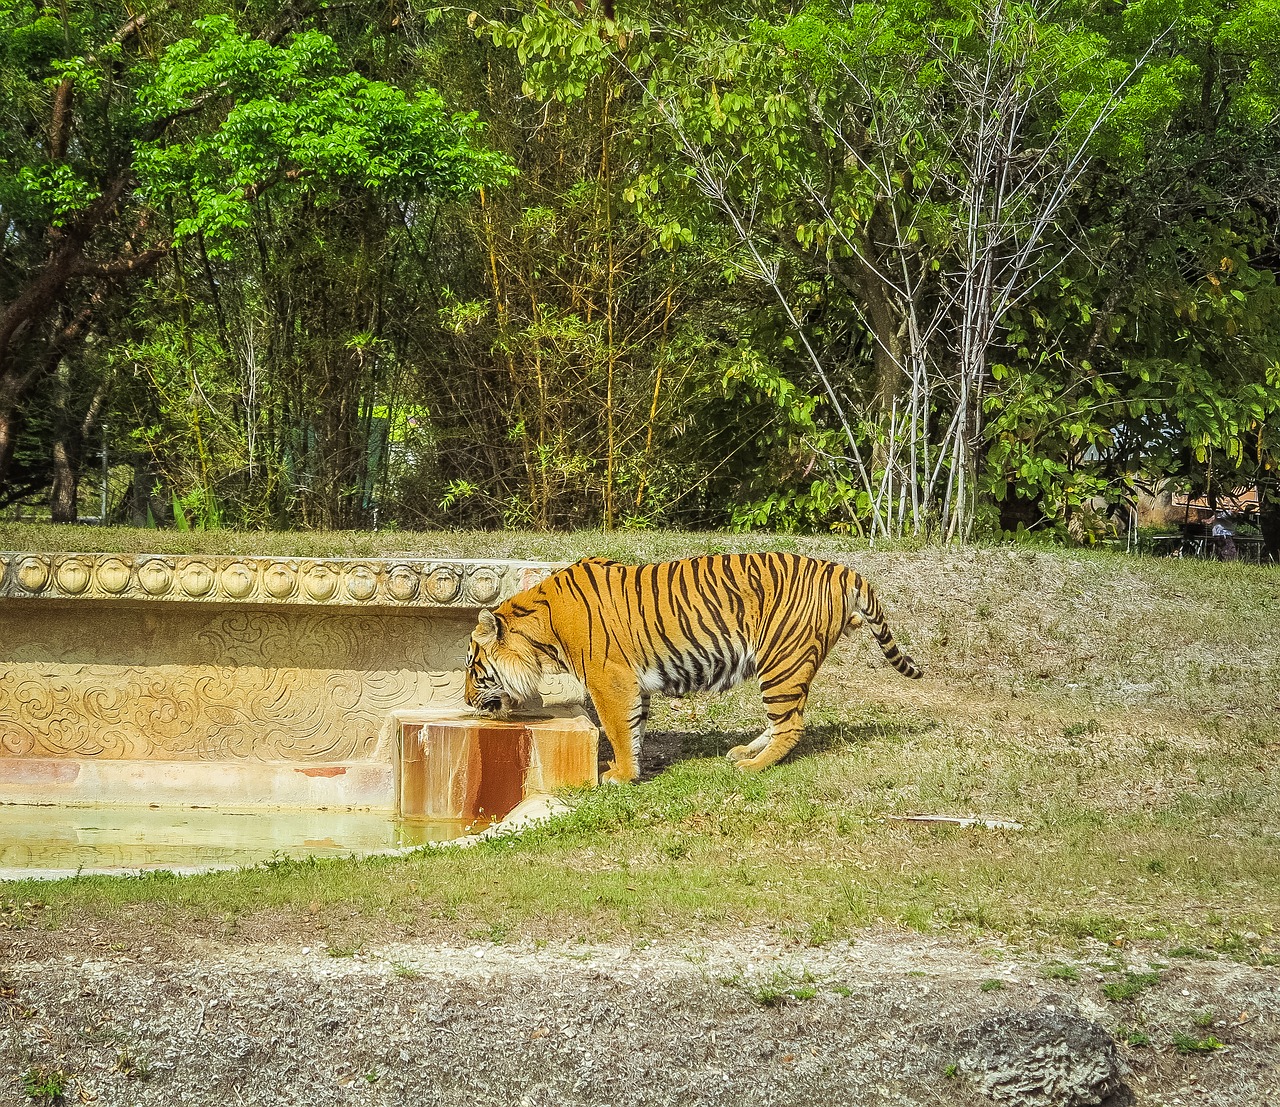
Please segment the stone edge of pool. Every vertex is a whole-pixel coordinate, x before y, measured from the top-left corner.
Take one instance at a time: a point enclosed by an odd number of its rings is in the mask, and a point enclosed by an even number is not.
[[[538,583],[558,567],[558,563],[503,559],[391,558],[330,558],[211,555],[127,554],[82,552],[58,553],[0,551],[0,600],[39,600],[164,602],[407,609],[424,608],[478,608],[494,604]]]

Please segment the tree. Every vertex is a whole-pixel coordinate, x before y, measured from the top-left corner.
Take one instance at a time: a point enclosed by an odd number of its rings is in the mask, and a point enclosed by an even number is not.
[[[580,88],[585,77],[612,67],[643,92],[649,120],[665,129],[681,164],[647,166],[634,193],[649,205],[684,211],[691,183],[731,227],[744,248],[746,270],[772,290],[789,321],[827,413],[843,432],[844,456],[835,459],[873,533],[939,524],[946,535],[971,533],[994,350],[1003,347],[1008,312],[1057,262],[1045,254],[1048,237],[1064,220],[1100,137],[1117,112],[1142,117],[1151,92],[1135,79],[1160,41],[1148,39],[1135,57],[1118,50],[1075,9],[993,0],[981,3],[853,5],[838,12],[819,2],[782,17],[766,6],[738,20],[696,16],[652,34],[644,18],[582,22],[547,8],[525,18],[516,34],[536,79],[565,91]],[[840,310],[866,335],[863,369],[840,380],[808,332],[818,321],[799,293],[804,281],[820,282],[823,317]]]
[[[1280,307],[1275,280],[1280,264],[1280,197],[1274,172],[1280,100],[1273,77],[1280,57],[1280,23],[1259,3],[1199,6],[1159,4],[1098,26],[1113,38],[1140,41],[1163,27],[1159,56],[1148,68],[1142,113],[1120,117],[1100,136],[1099,155],[1082,187],[1070,231],[1074,251],[1051,239],[1050,250],[1064,259],[1049,281],[1013,308],[1005,371],[1018,383],[991,407],[988,466],[1007,511],[1005,524],[1068,521],[1073,506],[1098,496],[1115,503],[1132,500],[1135,480],[1170,477],[1196,488],[1261,482],[1264,501],[1270,505],[1276,464],[1277,391],[1280,375]]]
[[[34,383],[50,378],[61,360],[72,357],[109,299],[189,242],[207,259],[227,258],[243,245],[252,212],[269,193],[323,202],[352,189],[406,199],[465,194],[508,175],[507,162],[475,146],[475,118],[451,114],[430,90],[413,95],[349,71],[332,39],[316,31],[292,30],[301,14],[287,10],[255,33],[241,32],[230,16],[212,16],[187,25],[178,11],[134,15],[103,36],[110,10],[89,6],[75,10],[65,23],[26,4],[5,11],[5,81],[16,126],[4,133],[8,168],[0,186],[7,224],[0,281],[0,484],[7,481],[21,402]],[[195,34],[172,42],[172,33],[183,28]],[[73,510],[74,496],[59,500]]]
[[[1158,0],[1120,7],[1019,0],[718,5],[481,5],[474,13],[428,6],[289,8],[230,17],[168,5],[141,16],[81,0],[62,19],[35,7],[5,9],[0,67],[10,126],[0,134],[12,171],[0,173],[0,309],[17,321],[2,350],[5,498],[49,488],[59,517],[70,516],[87,439],[109,418],[111,456],[129,463],[136,518],[245,525],[720,525],[953,535],[1034,527],[1084,538],[1103,503],[1125,502],[1139,482],[1167,475],[1188,485],[1271,479],[1277,421],[1277,22],[1267,0]]]

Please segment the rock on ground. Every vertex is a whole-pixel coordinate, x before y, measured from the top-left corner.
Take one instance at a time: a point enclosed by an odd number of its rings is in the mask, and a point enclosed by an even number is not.
[[[977,1087],[994,1102],[1024,1107],[1122,1107],[1132,1102],[1132,1095],[1124,1080],[1129,1072],[1112,1035],[1100,1024],[1062,1010],[1056,1004],[1027,1011],[1005,1012],[986,1019],[957,1036],[958,1070],[971,1075]]]

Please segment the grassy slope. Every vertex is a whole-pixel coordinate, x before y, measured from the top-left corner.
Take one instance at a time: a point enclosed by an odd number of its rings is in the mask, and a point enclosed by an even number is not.
[[[13,923],[39,918],[52,927],[101,913],[185,929],[237,927],[255,933],[323,932],[337,946],[376,933],[483,937],[690,933],[763,923],[815,942],[881,922],[925,929],[986,930],[1032,939],[1157,937],[1269,959],[1280,944],[1280,720],[1280,573],[1267,569],[1022,550],[875,550],[834,540],[712,535],[191,535],[39,528],[39,544],[12,526],[0,534],[6,548],[101,548],[373,555],[378,552],[563,558],[590,551],[643,559],[714,549],[786,548],[847,558],[879,585],[894,627],[929,673],[924,683],[907,683],[883,665],[868,638],[842,644],[821,672],[810,704],[810,735],[792,760],[757,779],[737,776],[718,755],[763,720],[754,689],[673,702],[657,712],[653,747],[674,753],[674,762],[640,787],[585,793],[569,822],[516,842],[392,861],[294,863],[198,878],[82,879],[51,885],[13,884],[0,890]],[[995,814],[1025,823],[1018,833],[899,823],[886,816],[918,812]]]
[[[558,561],[591,554],[641,561],[727,550],[784,549],[821,554],[856,548],[865,544],[820,537],[656,531],[582,531],[566,534],[519,531],[487,532],[466,531],[298,532],[179,531],[120,527],[101,528],[0,522],[0,549],[21,550],[235,554],[293,556],[365,557],[382,556],[522,558]]]

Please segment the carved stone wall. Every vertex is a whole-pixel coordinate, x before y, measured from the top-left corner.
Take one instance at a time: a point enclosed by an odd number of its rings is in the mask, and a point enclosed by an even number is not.
[[[154,769],[127,777],[134,792],[195,772],[200,764],[238,764],[235,781],[259,780],[259,790],[237,782],[245,801],[294,795],[301,772],[311,793],[324,786],[342,803],[338,779],[350,765],[378,768],[360,787],[390,793],[396,712],[459,709],[466,645],[478,607],[496,603],[543,578],[551,566],[514,562],[351,560],[0,553],[0,800],[31,802],[65,787],[111,789],[125,767],[111,770],[108,762],[155,763]],[[77,777],[66,762],[95,763]],[[278,771],[245,776],[253,764]]]
[[[10,602],[0,605],[0,756],[147,758],[170,760],[352,761],[379,758],[378,737],[391,711],[458,700],[467,638],[475,621],[464,613],[404,615],[322,610],[243,610],[174,604],[161,608]]]

